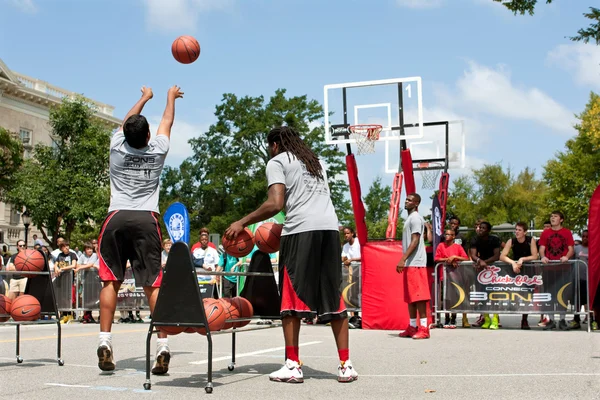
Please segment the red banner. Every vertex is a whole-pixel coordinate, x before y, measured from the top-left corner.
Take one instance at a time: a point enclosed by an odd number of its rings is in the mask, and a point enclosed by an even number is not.
[[[590,201],[588,227],[589,243],[588,247],[589,251],[588,266],[588,272],[589,276],[588,280],[590,305],[593,304],[598,286],[600,283],[600,251],[597,250],[600,248],[600,186],[598,186],[594,192]]]

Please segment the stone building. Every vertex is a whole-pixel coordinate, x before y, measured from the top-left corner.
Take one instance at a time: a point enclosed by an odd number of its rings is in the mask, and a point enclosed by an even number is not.
[[[65,97],[74,97],[76,93],[63,89],[41,80],[29,77],[9,69],[5,63],[0,58],[0,126],[10,131],[18,134],[24,145],[24,156],[29,158],[34,145],[41,143],[48,145],[53,144],[48,125],[50,107],[61,103],[61,99]],[[21,216],[22,210],[0,201],[0,251],[2,245],[8,245],[11,252],[15,253],[17,240],[24,238],[25,230]],[[97,117],[111,129],[118,127],[123,122],[113,116],[114,107],[88,98],[88,100],[97,106]],[[29,246],[33,246],[32,234],[37,234],[39,238],[43,237],[35,227],[30,226],[27,242]]]

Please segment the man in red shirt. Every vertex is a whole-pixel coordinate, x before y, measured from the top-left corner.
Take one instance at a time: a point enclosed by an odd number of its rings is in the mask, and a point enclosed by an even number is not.
[[[460,244],[455,243],[456,232],[452,229],[447,229],[444,236],[445,240],[444,242],[439,244],[436,250],[435,258],[435,262],[439,263],[443,262],[448,265],[452,265],[454,268],[458,267],[459,262],[469,260],[468,256],[463,248]],[[445,319],[444,328],[454,329],[456,326],[456,313],[452,313],[450,316],[450,321],[448,321],[448,314],[446,314]],[[470,328],[467,317],[467,314],[463,312],[463,328]],[[444,276],[442,272],[439,279],[443,279]]]
[[[551,261],[559,261],[566,264],[574,254],[574,242],[572,232],[562,226],[564,219],[564,214],[559,211],[552,211],[550,219],[551,229],[547,229],[542,232],[539,242],[540,247],[539,251],[542,263],[547,264]],[[569,330],[565,320],[566,312],[559,312],[560,318],[558,328],[561,330]],[[544,328],[544,330],[556,329],[556,325],[550,314],[550,320]]]

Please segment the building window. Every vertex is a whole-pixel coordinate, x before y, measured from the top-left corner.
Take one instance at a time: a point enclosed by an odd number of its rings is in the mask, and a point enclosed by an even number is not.
[[[4,243],[4,232],[0,231],[0,243]]]
[[[10,220],[11,225],[19,225],[20,221],[20,214],[16,208],[11,207]]]
[[[32,144],[32,131],[28,129],[22,128],[20,130],[20,137],[24,146],[31,146]]]

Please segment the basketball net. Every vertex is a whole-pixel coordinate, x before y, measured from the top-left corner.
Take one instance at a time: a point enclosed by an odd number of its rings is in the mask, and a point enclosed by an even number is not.
[[[379,140],[380,134],[382,127],[381,125],[354,125],[349,127],[350,135],[351,138],[354,139],[357,145],[357,154],[360,155],[367,154],[371,154],[375,153],[375,142]]]
[[[420,174],[422,181],[422,189],[427,190],[435,190],[437,182],[441,169],[427,169],[418,171]],[[418,163],[418,168],[441,167],[441,164],[437,163],[428,163]]]

